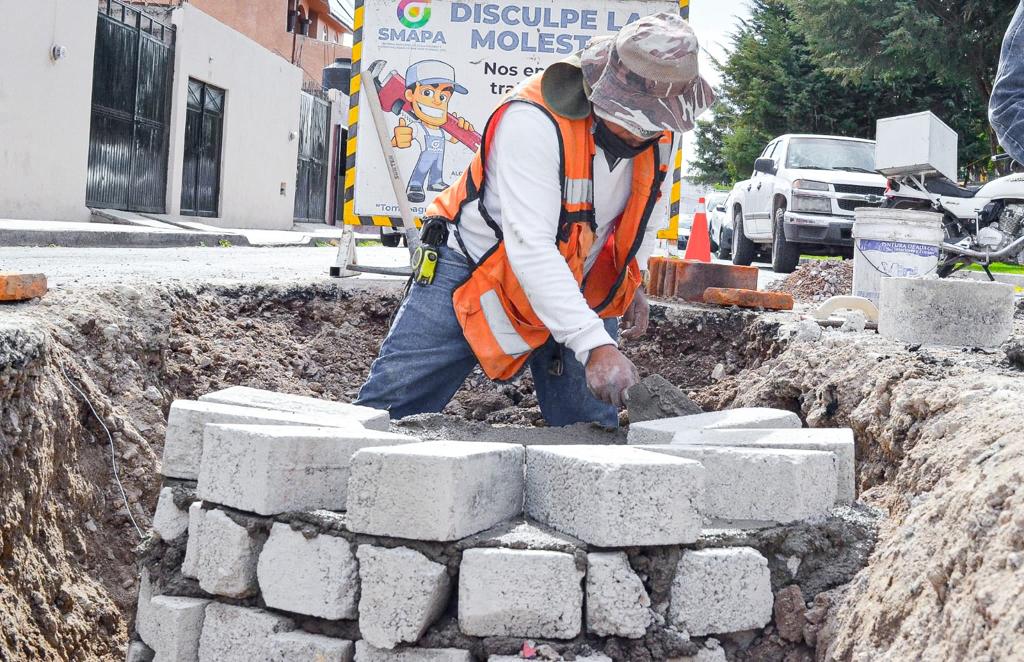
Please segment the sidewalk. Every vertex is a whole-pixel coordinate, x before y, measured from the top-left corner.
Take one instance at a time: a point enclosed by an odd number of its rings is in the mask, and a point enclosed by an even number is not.
[[[33,221],[0,218],[0,246],[13,247],[127,248],[168,248],[218,246],[263,247],[306,247],[323,246],[341,237],[343,228],[318,224],[297,224],[290,230],[225,229],[204,224],[192,218],[160,215],[144,215],[128,212],[97,210],[93,216],[94,222]]]

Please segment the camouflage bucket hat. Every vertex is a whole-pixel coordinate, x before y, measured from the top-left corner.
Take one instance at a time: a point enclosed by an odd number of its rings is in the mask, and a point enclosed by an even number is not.
[[[699,74],[698,54],[699,50],[698,39],[689,24],[677,14],[664,12],[643,18],[625,27],[614,37],[603,37],[592,40],[580,57],[582,72],[596,114],[642,136],[654,132],[669,131],[682,133],[693,129],[697,118],[713,104],[715,95],[711,87]]]

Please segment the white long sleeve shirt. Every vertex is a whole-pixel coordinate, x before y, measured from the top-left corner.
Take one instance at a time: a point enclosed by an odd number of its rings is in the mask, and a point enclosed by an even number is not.
[[[558,251],[556,237],[562,204],[559,139],[555,125],[540,109],[524,103],[514,103],[506,110],[495,133],[486,164],[483,203],[490,216],[501,227],[510,264],[534,310],[556,341],[566,346],[585,365],[593,348],[617,344],[605,329],[602,321],[586,302],[565,259]],[[623,212],[631,192],[633,163],[623,159],[612,170],[599,146],[594,159],[594,209],[598,231],[593,251],[599,250],[612,227],[611,222]],[[471,259],[477,261],[496,244],[494,232],[488,227],[476,204],[468,204],[462,210],[459,232]],[[644,269],[656,243],[656,232],[668,225],[671,177],[667,177],[663,197],[656,207],[637,258]],[[450,247],[461,251],[453,232],[447,241]]]

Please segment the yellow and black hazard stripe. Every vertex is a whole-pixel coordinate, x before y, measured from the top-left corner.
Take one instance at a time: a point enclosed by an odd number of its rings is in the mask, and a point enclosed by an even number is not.
[[[355,0],[352,55],[351,61],[350,102],[348,122],[348,140],[346,153],[344,223],[348,225],[389,226],[400,227],[401,219],[382,215],[364,216],[356,216],[354,203],[356,168],[356,152],[358,141],[358,125],[361,73],[365,15],[365,0]],[[662,238],[673,239],[678,235],[678,230],[681,190],[682,140],[676,153],[670,202],[670,223],[669,228],[659,233]],[[688,20],[690,0],[679,0],[681,17]]]
[[[356,167],[356,152],[358,141],[358,131],[359,103],[361,79],[360,75],[363,45],[365,14],[365,0],[356,0],[353,24],[352,69],[350,85],[350,104],[348,122],[348,140],[346,153],[344,223],[348,225],[401,226],[401,221],[387,216],[356,216],[354,202]]]

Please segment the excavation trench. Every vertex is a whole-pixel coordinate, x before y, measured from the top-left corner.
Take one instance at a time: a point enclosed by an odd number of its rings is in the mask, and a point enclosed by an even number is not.
[[[848,659],[882,656],[999,659],[1024,644],[1024,609],[1016,599],[1024,588],[1024,497],[1019,490],[1024,468],[1024,381],[1007,356],[905,348],[866,334],[814,334],[783,316],[685,306],[655,307],[650,338],[625,347],[644,375],[657,372],[689,392],[706,409],[763,404],[793,410],[811,427],[852,426],[857,437],[858,481],[864,502],[814,526],[779,527],[706,543],[756,546],[771,562],[773,590],[788,590],[776,601],[778,621],[761,630],[722,640],[729,659]],[[157,471],[169,403],[237,384],[346,401],[355,398],[400,296],[397,286],[323,282],[284,285],[124,285],[53,292],[40,302],[3,309],[0,339],[0,660],[116,660],[125,653],[137,591],[137,563],[143,555],[155,575],[181,549],[141,542],[132,520],[147,532],[161,481]],[[528,433],[557,440],[564,433],[544,428],[528,375],[511,384],[493,385],[475,373],[443,414],[402,421],[395,428],[427,438],[502,439]],[[656,632],[644,640],[599,642],[615,659],[661,659],[694,652]],[[654,560],[637,551],[629,561],[642,575],[654,602],[667,592]],[[450,613],[427,635],[427,646],[459,642]],[[583,426],[567,434],[614,444],[622,437]],[[515,642],[489,640],[478,653],[508,652]],[[459,550],[437,548],[423,551],[450,561]],[[73,385],[81,389],[110,432],[110,438]],[[122,487],[110,470],[112,441]],[[567,652],[596,643],[583,639],[568,645]]]

